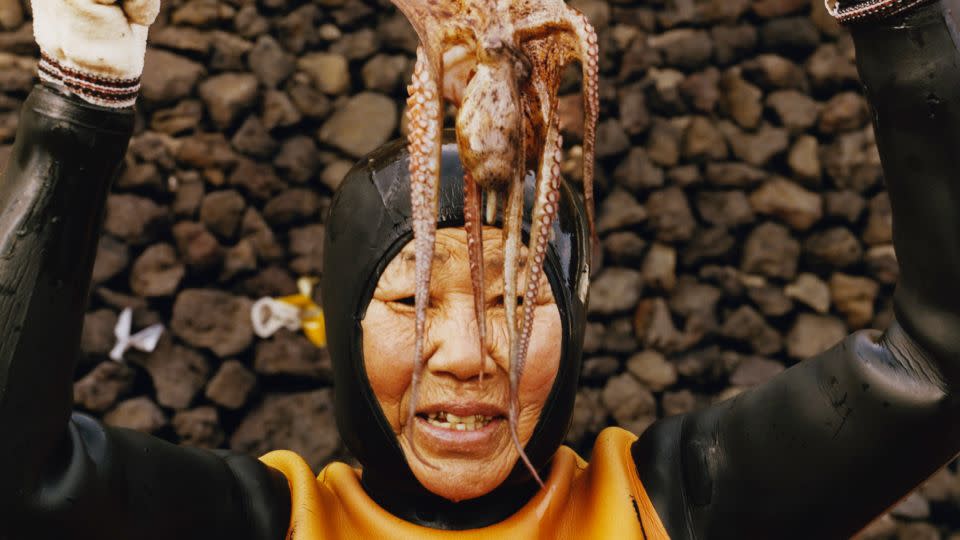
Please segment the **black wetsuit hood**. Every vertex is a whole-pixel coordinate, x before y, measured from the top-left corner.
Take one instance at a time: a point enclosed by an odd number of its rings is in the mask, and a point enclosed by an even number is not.
[[[363,483],[369,494],[383,507],[404,519],[440,528],[463,529],[494,523],[515,512],[538,488],[521,463],[500,488],[478,500],[453,503],[431,494],[417,482],[367,380],[361,344],[362,338],[361,322],[383,269],[413,237],[409,190],[408,157],[405,140],[390,142],[359,162],[344,179],[335,196],[327,220],[321,292],[329,347],[334,366],[336,415],[339,431],[346,445],[363,467]],[[561,315],[563,333],[562,357],[555,383],[526,450],[533,464],[543,472],[568,431],[577,389],[586,316],[589,244],[583,206],[565,182],[561,190],[561,205],[544,268]],[[447,131],[443,145],[438,228],[463,226],[463,174],[452,132]],[[531,207],[535,188],[533,173],[526,175],[524,235],[528,234]]]

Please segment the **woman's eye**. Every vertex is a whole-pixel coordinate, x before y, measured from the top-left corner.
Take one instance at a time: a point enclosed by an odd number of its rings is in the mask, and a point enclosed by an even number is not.
[[[415,296],[412,295],[404,297],[398,299],[392,300],[391,303],[411,307],[415,307],[416,302],[415,301]]]
[[[505,297],[501,294],[496,297],[494,301],[494,305],[498,307],[504,306]],[[524,298],[520,294],[517,297],[517,306],[522,306]]]

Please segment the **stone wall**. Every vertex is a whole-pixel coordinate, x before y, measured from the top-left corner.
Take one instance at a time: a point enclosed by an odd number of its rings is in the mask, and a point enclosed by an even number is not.
[[[726,399],[771,377],[858,329],[886,327],[897,267],[891,240],[891,219],[866,103],[860,93],[851,41],[827,16],[819,0],[652,0],[647,2],[575,0],[598,29],[601,46],[601,120],[598,139],[598,213],[606,266],[593,283],[583,382],[568,443],[586,453],[597,431],[615,423],[639,432],[659,417],[687,412]],[[75,391],[77,407],[116,425],[147,431],[183,444],[260,454],[272,448],[291,448],[317,466],[345,456],[331,416],[330,357],[299,334],[283,332],[268,340],[255,339],[247,315],[255,298],[293,293],[297,276],[321,274],[324,213],[339,182],[354,160],[403,132],[402,112],[417,39],[406,21],[384,0],[169,0],[151,34],[136,134],[111,198],[98,254]],[[18,107],[34,81],[36,55],[27,8],[19,0],[0,0],[0,165],[5,161],[18,119]],[[960,523],[960,478],[948,467],[870,528],[869,538],[945,539]],[[154,353],[129,352],[126,365],[107,360],[118,312],[132,306],[135,330],[160,321],[170,329]],[[572,181],[580,180],[582,118],[577,70],[572,68],[562,87],[562,118],[567,151],[563,170]]]

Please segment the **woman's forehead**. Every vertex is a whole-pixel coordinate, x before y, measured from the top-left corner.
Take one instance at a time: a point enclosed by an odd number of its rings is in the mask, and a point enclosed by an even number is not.
[[[449,271],[462,271],[469,268],[469,261],[466,232],[461,228],[445,228],[437,231],[433,259],[433,275],[437,275]],[[484,265],[487,278],[502,275],[503,257],[503,244],[502,229],[491,227],[484,227],[483,234]],[[412,275],[415,270],[416,258],[416,249],[415,242],[411,240],[394,258],[389,264],[381,277],[381,284],[386,281]],[[525,264],[527,248],[522,245],[519,260],[521,267]]]

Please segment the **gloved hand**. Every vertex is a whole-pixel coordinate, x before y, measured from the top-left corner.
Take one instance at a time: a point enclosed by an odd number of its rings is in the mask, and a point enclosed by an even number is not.
[[[91,103],[103,106],[120,108],[133,106],[139,91],[149,25],[153,23],[159,11],[160,0],[32,0],[35,38],[43,54],[39,66],[39,75],[45,82],[64,87]]]

